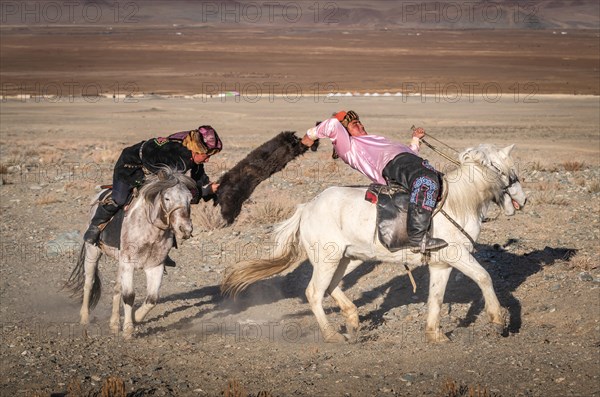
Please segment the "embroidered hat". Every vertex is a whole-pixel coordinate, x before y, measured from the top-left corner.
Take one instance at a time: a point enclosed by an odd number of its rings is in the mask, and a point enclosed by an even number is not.
[[[348,127],[349,123],[355,120],[359,120],[359,117],[357,113],[351,110],[349,111],[341,111],[335,114],[334,117],[346,128]]]
[[[214,155],[222,150],[222,143],[215,129],[208,125],[204,125],[195,130],[190,131],[188,136],[183,141],[184,145],[193,152],[202,153],[209,155]]]

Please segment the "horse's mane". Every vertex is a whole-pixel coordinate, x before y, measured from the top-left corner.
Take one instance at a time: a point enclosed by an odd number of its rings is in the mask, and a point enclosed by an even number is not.
[[[146,202],[152,203],[159,192],[174,186],[182,182],[188,189],[192,190],[197,188],[194,180],[177,169],[166,166],[160,168],[159,173],[147,175],[145,181],[140,190],[140,196],[143,197]]]
[[[501,156],[499,150],[492,145],[482,144],[476,147],[468,148],[459,154],[460,165],[447,173],[445,178],[449,185],[449,190],[446,202],[447,209],[464,222],[469,214],[475,213],[482,217],[487,209],[483,204],[491,199],[496,202],[500,202],[502,191],[505,185],[502,179],[502,174],[509,176],[512,172],[512,162],[507,158]]]

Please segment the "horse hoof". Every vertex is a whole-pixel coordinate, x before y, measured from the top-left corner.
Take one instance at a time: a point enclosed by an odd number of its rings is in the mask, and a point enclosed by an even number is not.
[[[352,344],[357,343],[358,343],[359,338],[358,337],[358,333],[356,332],[352,332],[350,333],[346,333],[342,334],[346,341]]]
[[[335,332],[327,335],[326,335],[324,339],[326,343],[342,343],[347,341],[346,337],[340,333],[336,332]]]
[[[134,326],[131,324],[129,325],[124,326],[123,331],[123,335],[122,333],[123,339],[128,340],[132,339],[134,330]]]
[[[490,325],[495,332],[501,335],[503,335],[505,331],[505,326],[502,322],[502,324],[496,323],[491,323]]]
[[[436,330],[438,331],[426,331],[425,333],[427,342],[432,343],[447,343],[452,341],[440,330]]]

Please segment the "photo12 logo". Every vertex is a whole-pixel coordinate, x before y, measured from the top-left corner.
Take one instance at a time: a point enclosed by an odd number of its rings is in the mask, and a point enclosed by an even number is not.
[[[278,98],[282,98],[285,102],[296,103],[303,99],[311,98],[316,103],[337,103],[339,100],[331,95],[339,91],[337,83],[333,82],[317,82],[300,84],[296,82],[289,82],[283,83],[271,81],[263,81],[261,82],[249,82],[245,83],[235,82],[202,82],[201,90],[202,94],[200,95],[203,102],[216,99],[222,102],[253,103],[266,100],[272,103]]]
[[[529,2],[472,1],[424,1],[418,2],[404,1],[400,3],[402,23],[412,22],[427,23],[443,23],[461,25],[482,23],[483,27],[504,22],[534,24],[538,22],[537,12],[538,8],[535,3]]]
[[[539,92],[539,85],[534,82],[514,82],[502,84],[494,81],[481,81],[445,82],[429,81],[427,82],[402,82],[401,89],[403,94],[402,99],[403,102],[418,100],[423,103],[429,102],[442,103],[440,102],[451,103],[466,101],[472,103],[478,101],[493,103],[499,102],[504,97],[509,97],[516,103],[538,103],[538,99],[535,97]]]
[[[116,103],[120,102],[127,103],[135,103],[138,101],[135,97],[140,91],[136,82],[122,82],[116,81],[107,83],[91,82],[65,81],[63,82],[55,81],[41,83],[39,82],[34,83],[16,82],[3,82],[0,87],[3,102],[13,98],[23,101],[31,100],[35,102],[48,102],[53,103],[63,101],[74,102],[76,97],[81,97],[87,102],[94,103],[103,98],[110,98]]]
[[[135,2],[104,2],[100,1],[96,2],[69,0],[67,1],[1,1],[0,6],[0,19],[3,24],[38,24],[49,25],[53,24],[96,23],[138,23],[139,4]]]
[[[241,2],[219,1],[203,1],[201,4],[201,21],[204,23],[210,22],[231,23],[266,24],[283,23],[296,23],[303,20],[309,23],[339,24],[338,15],[339,8],[336,2],[317,2],[313,1],[295,2],[288,1],[284,2],[271,1],[265,2]]]

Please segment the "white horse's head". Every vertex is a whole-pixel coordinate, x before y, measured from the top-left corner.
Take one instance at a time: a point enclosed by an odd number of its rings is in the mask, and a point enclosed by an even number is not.
[[[190,205],[192,198],[191,190],[196,188],[195,182],[187,176],[180,173],[169,170],[161,170],[157,175],[147,182],[147,187],[144,192],[145,199],[155,208],[158,208],[157,215],[157,220],[152,223],[158,226],[157,221],[161,223],[163,229],[171,229],[178,239],[188,239],[192,236],[193,227],[190,215]]]
[[[507,216],[513,216],[516,210],[520,210],[526,204],[527,198],[523,190],[519,180],[514,162],[510,154],[514,147],[513,144],[502,149],[498,149],[491,145],[482,145],[477,147],[468,149],[460,154],[460,158],[461,162],[473,161],[482,165],[485,179],[496,184],[497,188],[494,194],[494,202],[502,208]]]

